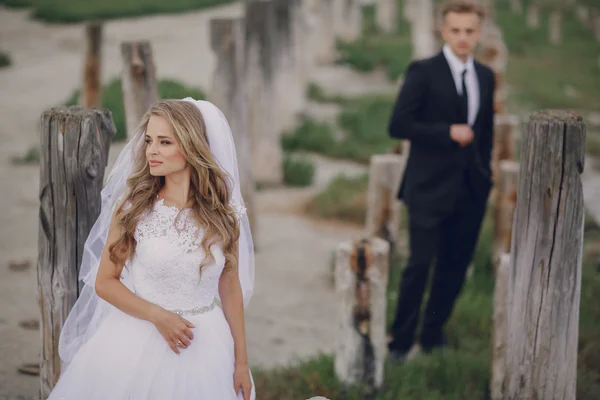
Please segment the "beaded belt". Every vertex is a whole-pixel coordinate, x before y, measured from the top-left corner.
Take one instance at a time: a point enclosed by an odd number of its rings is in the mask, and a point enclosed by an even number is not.
[[[210,305],[201,307],[197,307],[190,309],[186,309],[184,310],[180,309],[168,310],[180,316],[192,315],[196,315],[205,313],[212,310],[216,305],[217,304],[213,301]]]

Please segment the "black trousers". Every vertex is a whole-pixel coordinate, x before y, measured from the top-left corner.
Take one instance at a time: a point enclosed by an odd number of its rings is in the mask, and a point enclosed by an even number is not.
[[[450,316],[456,299],[461,289],[475,249],[486,207],[487,199],[476,199],[467,179],[452,214],[442,217],[434,217],[409,209],[409,239],[410,255],[401,280],[395,320],[391,332],[393,339],[389,346],[391,350],[405,352],[412,346],[419,319],[423,296],[433,261],[435,260],[429,298],[425,310],[420,338],[421,345],[426,349],[441,345],[443,338],[443,327]]]

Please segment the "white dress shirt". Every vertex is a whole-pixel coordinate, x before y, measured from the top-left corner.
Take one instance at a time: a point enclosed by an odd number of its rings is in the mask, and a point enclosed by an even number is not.
[[[480,94],[479,85],[472,56],[469,57],[466,63],[463,63],[453,52],[449,46],[446,43],[443,47],[443,53],[449,65],[453,75],[458,95],[462,95],[462,74],[466,67],[467,71],[465,78],[465,84],[467,89],[468,99],[468,121],[469,125],[473,126],[480,104]]]

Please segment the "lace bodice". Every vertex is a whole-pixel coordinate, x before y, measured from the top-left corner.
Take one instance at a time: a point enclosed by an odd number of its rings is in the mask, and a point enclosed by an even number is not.
[[[164,308],[171,310],[178,309],[184,310],[210,305],[218,294],[218,281],[224,266],[225,259],[220,246],[212,245],[211,250],[214,260],[200,269],[200,264],[205,260],[205,254],[200,246],[202,231],[189,215],[189,210],[185,209],[180,212],[177,208],[165,205],[163,200],[158,200],[152,211],[139,221],[134,236],[137,242],[136,250],[130,266],[132,274],[134,289],[137,295]]]

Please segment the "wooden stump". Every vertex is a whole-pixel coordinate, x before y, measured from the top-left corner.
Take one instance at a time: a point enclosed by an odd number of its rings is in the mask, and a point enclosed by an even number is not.
[[[334,0],[334,14],[335,36],[343,41],[356,41],[362,34],[362,8],[360,0]]]
[[[523,5],[522,0],[511,0],[510,3],[510,7],[512,12],[519,14],[521,14],[523,11]]]
[[[210,21],[211,45],[217,60],[210,96],[211,101],[219,107],[230,124],[234,139],[238,158],[241,188],[252,232],[257,232],[254,197],[255,199],[255,186],[252,168],[253,164],[251,147],[252,143],[247,125],[248,113],[246,97],[245,58],[244,47],[245,43],[244,32],[244,19],[218,18]]]
[[[392,34],[396,33],[397,29],[398,17],[398,5],[397,1],[393,0],[376,0],[376,20],[378,28],[383,32],[387,34]]]
[[[433,0],[420,0],[414,4],[414,14],[412,15],[413,19],[411,23],[411,36],[413,44],[413,52],[412,59],[417,60],[432,56],[437,52],[435,33],[435,24]]]
[[[86,26],[87,49],[84,64],[83,86],[80,98],[80,106],[87,108],[100,108],[102,101],[101,63],[102,31],[102,23],[92,22]]]
[[[530,3],[527,9],[527,19],[526,17],[527,26],[531,29],[538,29],[540,26],[540,12],[539,7],[538,5],[534,3]]]
[[[156,71],[153,59],[150,42],[144,41],[140,42],[134,42],[122,43],[121,50],[123,61],[123,67],[121,75],[126,117],[127,136],[131,138],[135,135],[142,117],[152,104],[159,99]]]
[[[505,77],[508,60],[508,49],[504,40],[502,32],[498,25],[492,20],[487,19],[484,24],[482,34],[480,49],[481,62],[491,68],[494,73],[495,79],[494,110],[496,114],[501,114],[505,112],[505,106],[508,96],[506,88],[506,81]]]
[[[78,296],[78,274],[83,252],[84,244],[91,229],[100,212],[101,204],[101,192],[108,156],[110,141],[116,130],[109,111],[76,107],[50,109],[41,116],[40,201],[37,275],[38,279],[38,298],[41,314],[42,347],[41,364],[41,395],[45,400],[56,383],[60,374],[60,364],[58,345],[61,329]]]
[[[549,42],[554,45],[558,45],[562,43],[562,34],[563,12],[560,10],[555,10],[550,14],[549,23]]]
[[[496,269],[495,278],[495,285],[493,303],[492,351],[491,380],[490,392],[492,400],[501,400],[504,391],[503,387],[506,357],[507,336],[508,287],[510,272],[510,254],[504,253],[499,256],[499,261]]]
[[[495,117],[494,140],[492,154],[492,163],[491,167],[494,184],[496,184],[501,161],[506,160],[516,160],[515,149],[515,138],[520,121],[517,115],[498,115]]]
[[[516,207],[518,183],[519,163],[512,160],[502,160],[500,164],[499,172],[496,186],[496,192],[494,210],[494,242],[493,247],[494,265],[497,266],[501,255],[510,252],[513,225],[514,213]]]
[[[390,243],[391,253],[396,247],[400,230],[401,216],[401,202],[397,199],[397,195],[401,179],[404,172],[405,162],[405,156],[394,154],[382,154],[372,156],[370,165],[366,221],[366,227],[367,235],[382,238]]]
[[[344,242],[339,245],[336,252],[335,275],[335,286],[339,301],[338,328],[335,353],[335,371],[339,380],[347,385],[364,384],[373,391],[377,391],[382,386],[384,373],[384,363],[387,351],[386,332],[386,296],[389,261],[389,244],[381,239],[372,237],[355,242]]]
[[[322,65],[330,63],[335,60],[336,52],[336,42],[334,18],[335,12],[335,2],[340,0],[319,0],[314,5],[313,15],[315,20],[314,29],[311,35],[311,46],[315,52],[315,60],[318,65]]]
[[[509,286],[509,310],[507,352],[503,399],[516,399],[573,400],[576,394],[577,361],[584,216],[582,183],[580,178],[584,165],[586,130],[582,116],[564,111],[545,110],[533,114],[525,127],[521,156],[517,200],[511,250],[511,270]]]

